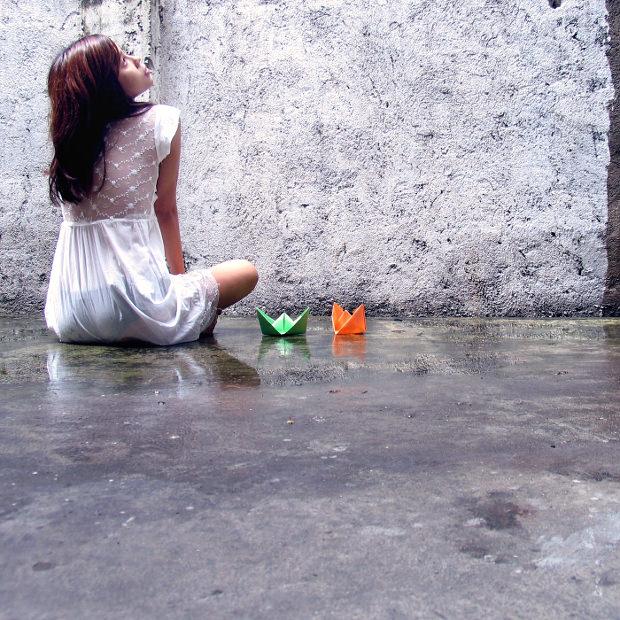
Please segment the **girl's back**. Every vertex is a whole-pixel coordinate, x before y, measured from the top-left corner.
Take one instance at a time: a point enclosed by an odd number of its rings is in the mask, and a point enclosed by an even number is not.
[[[105,157],[100,158],[94,168],[94,187],[102,189],[78,204],[65,203],[62,208],[65,221],[83,223],[113,218],[146,218],[152,215],[155,198],[159,163],[170,153],[170,144],[178,126],[179,116],[178,110],[170,106],[154,105],[143,114],[119,120],[109,124],[105,137]],[[101,185],[104,174],[105,163],[105,182]]]

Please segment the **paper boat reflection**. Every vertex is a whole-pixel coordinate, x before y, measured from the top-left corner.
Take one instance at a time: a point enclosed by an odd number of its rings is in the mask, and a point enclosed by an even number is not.
[[[280,357],[302,357],[308,361],[311,357],[309,347],[307,343],[305,335],[295,336],[297,337],[277,338],[263,337],[259,346],[258,361],[260,362],[265,358],[268,353],[275,352]]]
[[[366,358],[366,337],[363,335],[334,335],[332,342],[332,354],[336,357],[354,357],[362,361]]]

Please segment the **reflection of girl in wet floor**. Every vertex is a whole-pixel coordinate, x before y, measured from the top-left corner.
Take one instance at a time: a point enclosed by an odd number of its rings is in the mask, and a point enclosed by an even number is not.
[[[261,384],[260,376],[254,367],[240,360],[218,345],[214,338],[206,348],[197,343],[174,349],[164,357],[158,354],[159,349],[140,346],[135,354],[130,347],[116,347],[106,355],[96,348],[88,348],[89,354],[79,347],[64,347],[59,344],[49,345],[47,352],[47,369],[50,382],[56,386],[61,383],[68,387],[73,383],[82,389],[85,381],[91,386],[117,389],[142,387],[155,384],[161,389],[177,386],[179,396],[186,391],[196,393],[196,385],[206,383],[205,389],[255,388]]]
[[[47,82],[51,103],[50,128],[55,153],[50,169],[50,195],[53,202],[62,207],[63,219],[53,264],[45,311],[47,323],[63,342],[111,342],[139,340],[162,345],[191,341],[213,331],[219,312],[251,293],[257,282],[257,271],[248,260],[231,260],[207,269],[185,271],[176,202],[176,192],[181,144],[178,108],[134,100],[153,85],[151,73],[139,59],[125,53],[110,39],[101,35],[90,35],[68,46],[53,62]]]

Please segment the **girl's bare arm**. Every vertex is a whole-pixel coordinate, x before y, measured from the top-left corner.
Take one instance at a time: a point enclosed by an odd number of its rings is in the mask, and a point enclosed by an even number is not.
[[[185,273],[185,268],[183,256],[176,199],[176,190],[179,170],[181,143],[181,133],[180,124],[171,143],[170,154],[159,164],[159,175],[157,183],[157,198],[154,205],[155,212],[158,220],[162,235],[167,263],[171,274]]]

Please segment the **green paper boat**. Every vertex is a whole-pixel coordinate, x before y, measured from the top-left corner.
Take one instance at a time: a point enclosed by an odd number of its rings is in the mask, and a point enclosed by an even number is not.
[[[306,332],[309,313],[309,308],[306,308],[300,316],[294,320],[285,313],[281,314],[277,319],[273,319],[264,312],[257,308],[257,315],[261,331],[264,335],[275,336],[290,336],[302,334]]]

